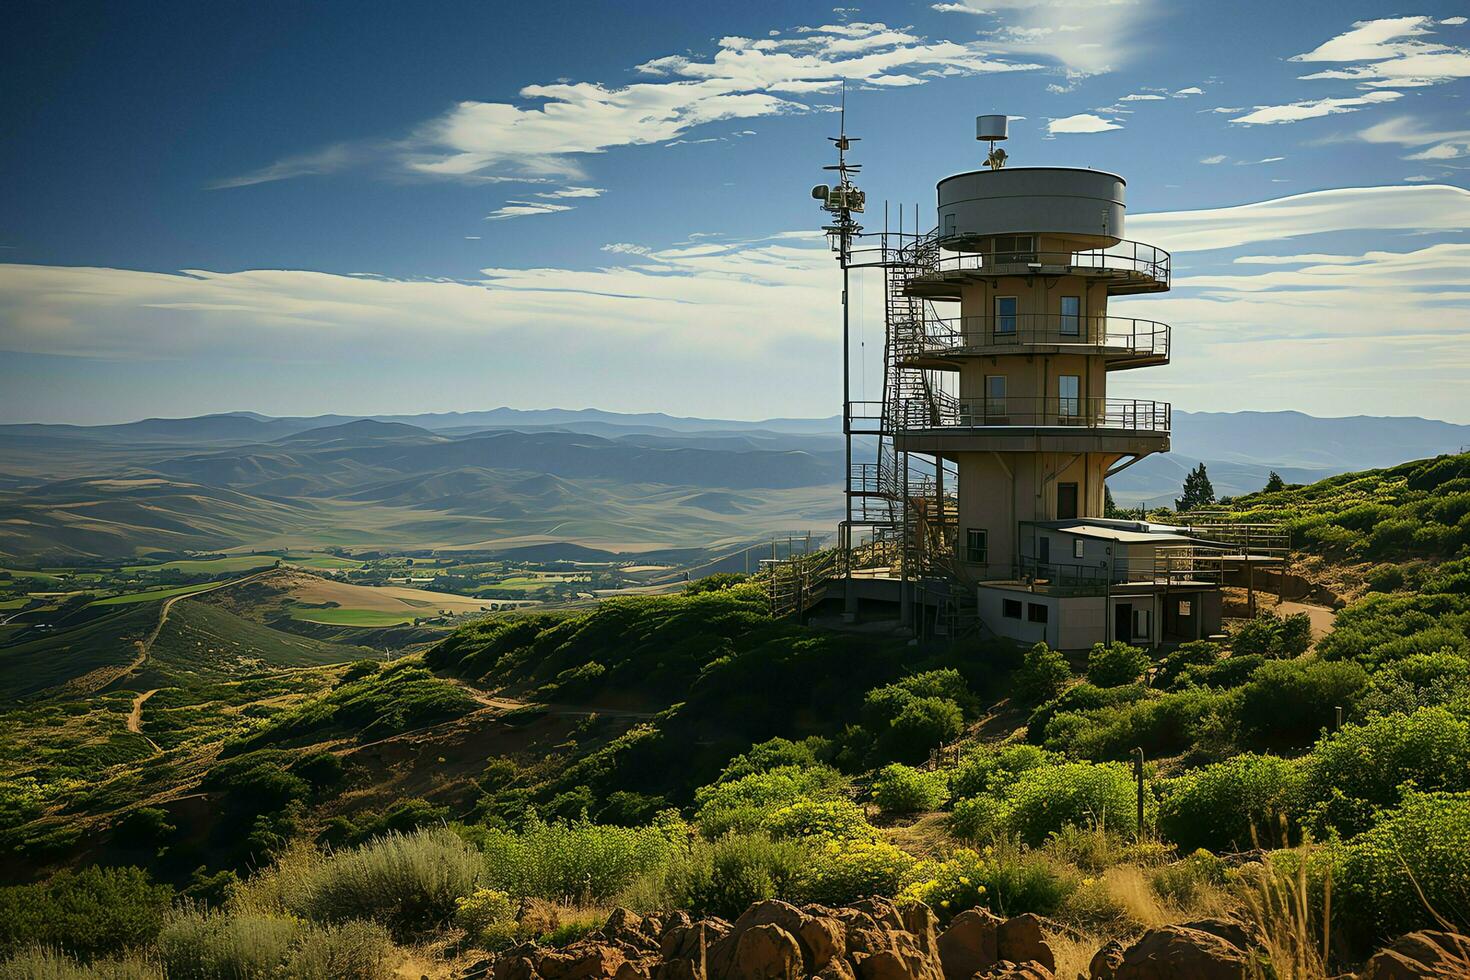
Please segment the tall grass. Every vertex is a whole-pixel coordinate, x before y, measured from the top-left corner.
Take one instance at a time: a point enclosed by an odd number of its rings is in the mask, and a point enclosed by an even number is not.
[[[689,849],[689,830],[679,821],[638,828],[593,824],[587,821],[549,823],[531,819],[520,833],[490,829],[476,840],[484,853],[487,884],[515,896],[533,896],[563,903],[588,903],[608,899],[641,877],[659,873]]]
[[[384,980],[392,975],[394,949],[383,927],[359,921],[324,927],[289,918],[211,913],[186,910],[176,915],[161,932],[158,943],[159,954],[167,980],[252,980],[290,976],[294,980]]]
[[[63,952],[36,947],[20,951],[0,962],[0,980],[163,980],[163,973],[158,965],[142,958],[99,959],[85,965]]]
[[[378,923],[404,942],[424,935],[449,922],[455,910],[456,899],[472,894],[485,875],[484,859],[478,850],[449,830],[440,828],[404,834],[390,833],[353,849],[326,855],[302,847],[287,852],[276,865],[252,879],[237,894],[232,907],[242,912],[268,913],[279,910],[317,922],[331,923],[357,919]]]

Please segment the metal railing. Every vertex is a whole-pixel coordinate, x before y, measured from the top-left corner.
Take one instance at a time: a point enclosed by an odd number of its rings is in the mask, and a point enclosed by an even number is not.
[[[1131,585],[1179,585],[1219,584],[1223,579],[1231,553],[1225,551],[1185,546],[1158,546],[1152,555],[1135,558],[1116,558],[1090,565],[1039,560],[1025,555],[1010,570],[1010,577],[1034,591],[1052,594],[1095,595],[1107,593]]]
[[[934,354],[959,353],[972,350],[1043,345],[1067,347],[1114,349],[1126,350],[1135,356],[1168,359],[1170,350],[1170,326],[1155,321],[1113,316],[1078,316],[1046,313],[1003,316],[972,316],[931,320],[925,324],[924,333],[914,339],[915,353]]]
[[[901,427],[907,429],[1004,427],[1012,426],[1108,429],[1160,433],[1169,433],[1171,425],[1171,407],[1169,403],[1143,400],[1085,397],[1015,397],[963,399],[937,393],[933,399],[909,399],[899,406]]]
[[[1171,278],[1171,256],[1166,250],[1142,242],[1124,241],[1104,248],[1076,251],[1048,250],[1006,250],[950,252],[935,248],[926,240],[911,250],[923,276],[970,272],[999,275],[1024,275],[1050,269],[1092,270],[1142,277],[1167,288]]]

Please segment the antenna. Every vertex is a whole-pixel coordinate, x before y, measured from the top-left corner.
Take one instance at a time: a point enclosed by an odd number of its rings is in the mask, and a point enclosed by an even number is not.
[[[839,260],[845,263],[850,255],[852,238],[861,233],[861,227],[851,216],[864,212],[865,194],[853,183],[853,176],[861,171],[861,165],[848,163],[846,153],[859,138],[848,136],[845,129],[845,78],[842,82],[838,136],[826,138],[837,148],[837,164],[824,166],[824,170],[835,171],[838,178],[837,186],[818,184],[811,189],[811,196],[822,202],[821,207],[834,217],[833,223],[824,227],[833,250],[839,253]]]
[[[989,151],[984,165],[993,170],[1004,168],[1009,156],[1005,150],[996,146],[997,142],[1008,140],[1008,116],[1001,114],[977,116],[977,140],[989,143]]]

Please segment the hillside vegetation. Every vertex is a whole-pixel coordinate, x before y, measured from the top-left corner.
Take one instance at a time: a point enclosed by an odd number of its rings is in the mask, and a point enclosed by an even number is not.
[[[1316,561],[1353,567],[1362,595],[1338,611],[1333,631],[1315,638],[1304,615],[1234,623],[1225,643],[1192,642],[1156,655],[1117,643],[1076,656],[976,640],[923,648],[893,637],[827,632],[768,618],[760,586],[730,575],[694,582],[685,595],[610,600],[589,611],[490,618],[462,627],[428,652],[396,661],[295,668],[290,692],[271,674],[211,683],[217,729],[198,723],[156,757],[135,742],[112,745],[107,780],[95,787],[55,787],[39,767],[4,785],[5,842],[38,880],[0,890],[0,947],[22,963],[33,940],[138,975],[213,957],[189,976],[238,976],[245,946],[289,973],[310,957],[350,948],[353,975],[378,977],[426,951],[445,973],[520,939],[560,946],[603,920],[610,905],[731,917],[762,897],[837,905],[874,894],[927,903],[944,923],[969,907],[1047,915],[1061,975],[1075,975],[1105,940],[1225,911],[1247,916],[1269,937],[1308,936],[1317,977],[1351,968],[1380,943],[1416,927],[1470,928],[1470,541],[1464,539],[1467,457],[1446,457],[1238,499],[1229,508],[1237,519],[1285,519]],[[68,725],[70,706],[61,697],[27,706],[27,725]],[[169,711],[188,710],[189,684],[155,695]],[[139,866],[51,873],[46,856],[71,863]],[[1291,893],[1296,925],[1261,895]],[[57,829],[86,823],[95,839],[56,840]],[[1143,750],[1142,822],[1132,759]],[[528,899],[548,903],[537,916],[516,914]]]

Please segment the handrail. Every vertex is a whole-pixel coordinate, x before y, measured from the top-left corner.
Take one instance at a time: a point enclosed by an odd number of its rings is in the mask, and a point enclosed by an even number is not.
[[[1058,267],[1091,269],[1138,274],[1167,286],[1170,282],[1172,261],[1169,253],[1158,247],[1135,241],[1121,241],[1109,247],[1076,251],[1054,250],[1024,250],[959,251],[940,254],[936,238],[917,240],[909,249],[921,275],[940,275],[952,272],[976,272],[1002,275],[1026,274],[1031,268]]]
[[[958,352],[980,348],[1039,345],[1120,348],[1141,355],[1169,357],[1171,329],[1167,324],[1145,319],[1109,316],[1075,316],[1056,313],[1028,313],[1008,316],[970,316],[950,318],[931,318],[926,321],[924,332],[915,338],[925,353]]]
[[[962,399],[937,392],[933,399],[908,399],[899,404],[900,422],[903,428],[963,428],[1031,426],[1126,430],[1166,433],[1171,429],[1171,406],[1168,402],[1090,397],[1017,397]]]

